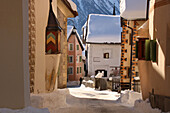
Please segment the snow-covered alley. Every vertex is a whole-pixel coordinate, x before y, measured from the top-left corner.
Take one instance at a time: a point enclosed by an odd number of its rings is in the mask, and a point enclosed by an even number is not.
[[[48,94],[43,94],[40,96],[35,95],[31,95],[32,105],[34,107],[28,107],[23,109],[17,110],[13,110],[5,108],[0,108],[0,113],[50,113],[100,113],[161,113],[161,111],[157,109],[152,109],[148,101],[149,100],[143,101],[141,99],[141,94],[139,93],[128,90],[122,92],[121,94],[107,90],[103,91],[96,91],[96,90],[92,88],[84,87],[83,85],[80,87],[69,88],[63,89],[59,89],[47,95]],[[42,102],[45,106],[43,107],[41,106]],[[44,108],[42,109],[36,109],[38,108]],[[45,103],[43,103],[44,100]]]
[[[129,91],[125,91],[121,92],[124,93],[121,95],[116,92],[112,92],[108,90],[104,91],[97,91],[92,88],[78,87],[74,87],[76,88],[68,88],[70,93],[71,94],[67,95],[66,100],[67,106],[63,108],[56,109],[53,111],[51,112],[56,113],[161,113],[159,110],[155,109],[151,109],[150,105],[145,103],[145,101],[141,101],[141,105],[139,100],[139,102],[136,102],[136,106],[134,108],[134,101],[141,98],[141,94],[135,92]]]

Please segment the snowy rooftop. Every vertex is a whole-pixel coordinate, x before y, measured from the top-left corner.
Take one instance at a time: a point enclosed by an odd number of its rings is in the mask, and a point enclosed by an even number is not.
[[[121,43],[121,29],[120,20],[120,16],[116,15],[117,16],[110,15],[94,14],[90,14],[87,23],[88,21],[87,28],[88,29],[87,32],[86,42],[89,43]]]
[[[120,16],[124,18],[129,20],[144,19],[146,18],[147,6],[147,0],[121,0],[120,5]]]
[[[72,10],[77,12],[77,7],[75,3],[71,0],[67,0],[71,6]]]
[[[73,28],[73,26],[68,25],[67,28],[67,40],[72,32]]]

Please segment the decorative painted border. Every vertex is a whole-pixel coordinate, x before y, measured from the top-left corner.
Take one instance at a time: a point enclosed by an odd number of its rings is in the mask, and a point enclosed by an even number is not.
[[[29,5],[29,64],[30,80],[30,91],[31,93],[34,92],[34,88],[35,72],[35,55],[36,47],[35,49],[36,43],[36,26],[34,25],[36,25],[35,21],[36,23],[35,18],[35,0],[29,0],[28,7]]]

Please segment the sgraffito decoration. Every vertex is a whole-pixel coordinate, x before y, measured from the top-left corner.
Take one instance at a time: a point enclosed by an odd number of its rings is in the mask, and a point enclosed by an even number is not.
[[[51,54],[56,52],[57,50],[57,43],[55,35],[55,32],[47,32],[47,41],[46,42],[47,48],[46,49],[48,50],[46,50],[48,54]]]
[[[28,4],[29,8],[29,64],[30,80],[30,92],[32,93],[34,92],[35,72],[35,61],[36,45],[36,28],[35,13],[35,0],[29,0]]]
[[[60,42],[61,29],[60,24],[55,15],[52,8],[52,0],[50,0],[50,8],[49,12],[48,23],[46,29],[46,54],[56,54],[60,53],[60,45],[61,47]]]
[[[52,54],[59,54],[61,52],[60,41],[61,29],[60,24],[55,15],[53,11],[52,4],[52,0],[49,0],[50,4],[49,14],[48,19],[48,21],[46,29],[46,38],[45,40],[46,50],[45,50],[47,55]],[[45,80],[46,84],[46,91],[50,92],[53,91],[55,86],[56,80],[57,75],[55,71],[57,69],[53,69],[51,73],[47,73],[46,71],[46,76]],[[49,62],[49,59],[48,60]]]

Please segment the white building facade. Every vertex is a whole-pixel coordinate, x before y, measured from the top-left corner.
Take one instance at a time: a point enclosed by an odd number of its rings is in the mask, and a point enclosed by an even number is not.
[[[120,16],[111,15],[91,14],[90,14],[85,26],[83,28],[83,35],[84,40],[86,43],[86,53],[85,51],[86,59],[86,71],[88,76],[96,75],[97,73],[102,72],[104,73],[104,77],[109,77],[113,72],[115,69],[116,67],[119,71],[120,67],[121,55],[121,33]]]
[[[104,71],[104,77],[109,77],[112,72],[115,68],[116,66],[119,70],[120,66],[121,50],[121,44],[87,44],[87,61],[88,71],[88,75],[95,75],[99,72]]]

